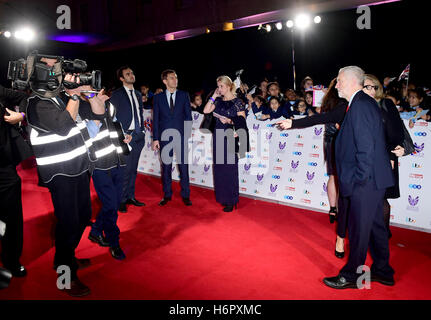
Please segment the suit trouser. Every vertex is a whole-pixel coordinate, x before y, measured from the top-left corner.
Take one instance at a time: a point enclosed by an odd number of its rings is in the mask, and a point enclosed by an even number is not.
[[[145,134],[141,133],[137,134],[134,130],[132,133],[132,141],[130,142],[130,146],[132,149],[129,155],[125,157],[126,163],[126,167],[124,171],[124,175],[122,197],[122,202],[126,202],[126,200],[130,199],[135,198],[135,183],[137,175],[137,170],[140,156],[142,150],[145,145]]]
[[[102,235],[104,231],[107,240],[111,247],[119,247],[119,240],[120,230],[117,225],[118,213],[118,209],[121,202],[123,177],[124,167],[118,167],[107,170],[95,170],[92,176],[95,189],[102,204],[102,207],[92,227],[91,233],[97,236]]]
[[[4,266],[11,269],[19,267],[23,246],[23,214],[21,198],[21,180],[16,171],[16,167],[12,165],[0,167],[0,220],[6,224],[6,230],[5,235],[1,238],[1,244],[2,248],[1,255],[1,259]]]
[[[72,280],[76,277],[76,273],[78,266],[76,261],[75,252],[86,226],[91,218],[91,203],[89,182],[90,180],[89,173],[86,172],[76,177],[56,176],[48,185],[51,195],[54,208],[54,213],[57,219],[55,231],[55,250],[54,265],[58,266],[65,265],[70,267],[72,276]]]
[[[349,281],[355,281],[362,274],[361,270],[358,274],[357,269],[365,264],[368,248],[374,263],[371,267],[371,272],[387,278],[393,277],[394,271],[389,264],[389,244],[387,230],[384,223],[382,209],[383,198],[385,193],[385,189],[377,190],[373,182],[368,182],[363,185],[356,185],[351,196],[347,197],[350,201],[348,216],[348,227],[350,251],[347,264],[341,270],[339,274],[344,277]]]
[[[181,197],[186,198],[190,198],[190,191],[189,178],[188,165],[186,160],[188,159],[188,148],[184,144],[184,138],[181,138],[181,144],[179,147],[178,143],[173,144],[171,136],[170,141],[161,141],[160,144],[161,168],[162,180],[163,187],[164,197],[168,198],[172,198],[172,167],[173,155],[175,151],[177,159],[180,176]]]

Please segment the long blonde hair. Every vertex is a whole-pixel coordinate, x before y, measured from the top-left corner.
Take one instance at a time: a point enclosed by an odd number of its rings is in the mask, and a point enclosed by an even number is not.
[[[216,83],[221,82],[230,88],[231,93],[235,95],[236,91],[236,86],[231,79],[231,78],[225,75],[223,75],[218,77]]]

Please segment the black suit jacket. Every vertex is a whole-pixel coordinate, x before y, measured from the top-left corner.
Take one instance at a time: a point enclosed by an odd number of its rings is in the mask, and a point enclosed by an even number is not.
[[[116,110],[116,116],[117,120],[121,123],[124,130],[128,130],[129,127],[133,118],[133,111],[131,102],[125,88],[123,87],[117,89],[113,92],[111,97],[109,101],[115,106]],[[141,120],[140,125],[141,132],[145,130],[145,125],[143,117],[143,110],[142,95],[138,90],[134,90],[135,94],[136,94],[139,106],[139,115]]]
[[[354,97],[346,114],[335,143],[336,163],[341,195],[346,196],[352,195],[356,184],[364,184],[370,181],[374,183],[377,189],[384,189],[394,185],[394,179],[386,147],[385,136],[381,111],[376,101],[361,90]]]
[[[177,89],[173,111],[171,111],[165,91],[154,96],[153,117],[153,140],[157,140],[160,141],[163,130],[168,129],[176,129],[187,139],[191,132],[185,132],[184,129],[185,124],[184,121],[192,121],[189,93]]]

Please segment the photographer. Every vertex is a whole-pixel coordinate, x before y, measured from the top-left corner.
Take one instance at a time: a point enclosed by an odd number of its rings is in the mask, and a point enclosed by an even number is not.
[[[18,123],[24,120],[25,114],[21,111],[24,111],[27,97],[25,93],[5,88],[0,85],[0,194],[0,238],[2,247],[1,258],[4,267],[10,271],[13,276],[18,277],[22,277],[27,274],[26,269],[21,265],[20,261],[23,245],[23,215],[21,197],[21,180],[16,171],[16,167],[19,163],[32,155],[31,149],[19,132],[19,128]],[[20,112],[16,112],[11,109],[18,105],[20,106]]]
[[[85,117],[81,111],[82,92],[88,90],[88,86],[82,86],[76,87],[80,83],[80,75],[62,72],[62,60],[50,57],[36,56],[36,67],[48,69],[52,68],[49,73],[58,78],[49,82],[39,82],[37,78],[29,78],[29,83],[32,90],[32,94],[28,101],[27,111],[28,123],[31,128],[30,139],[36,159],[38,169],[41,180],[46,184],[50,191],[57,223],[55,233],[55,248],[54,267],[65,266],[70,267],[71,282],[70,288],[62,289],[72,296],[82,296],[90,294],[90,289],[78,279],[77,270],[90,265],[89,259],[76,259],[75,250],[91,217],[91,203],[89,181],[96,159],[96,152],[86,126],[86,120],[103,120],[105,116],[105,106],[100,97],[95,96],[88,100],[92,110]],[[53,90],[51,84],[56,79],[59,88]],[[70,89],[65,88],[66,94],[61,93],[64,84],[70,84],[66,87],[75,87]]]

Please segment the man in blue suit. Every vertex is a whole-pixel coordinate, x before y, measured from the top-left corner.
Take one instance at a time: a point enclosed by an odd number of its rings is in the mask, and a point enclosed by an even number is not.
[[[339,181],[340,195],[348,204],[348,227],[350,251],[347,264],[343,267],[337,276],[325,278],[324,283],[328,286],[336,289],[353,288],[358,288],[362,286],[362,273],[369,247],[373,263],[371,267],[371,281],[376,281],[386,285],[394,285],[393,277],[394,271],[389,264],[389,249],[388,236],[383,217],[383,200],[386,188],[395,184],[388,155],[385,140],[381,111],[375,100],[362,91],[364,83],[364,71],[356,66],[341,68],[338,75],[336,88],[340,97],[350,102],[335,144],[336,164]]]
[[[138,164],[141,152],[145,144],[145,126],[143,116],[143,111],[142,96],[140,92],[134,89],[133,85],[135,82],[135,76],[132,70],[127,66],[123,66],[117,70],[117,78],[122,82],[123,86],[115,90],[112,94],[110,101],[117,109],[116,117],[122,125],[124,131],[133,137],[129,145],[132,149],[130,153],[126,158],[126,166],[124,176],[122,199],[119,209],[120,212],[127,212],[127,204],[131,204],[137,206],[144,206],[144,203],[135,199],[135,184]]]
[[[192,119],[191,112],[190,99],[188,93],[177,89],[178,83],[177,73],[173,70],[166,70],[162,72],[161,78],[166,87],[166,90],[154,96],[153,105],[153,150],[160,150],[161,162],[161,171],[164,196],[158,205],[162,206],[166,205],[172,198],[172,170],[173,152],[175,152],[177,159],[180,175],[181,196],[185,205],[191,206],[190,195],[188,165],[188,139],[191,133],[191,123]]]

